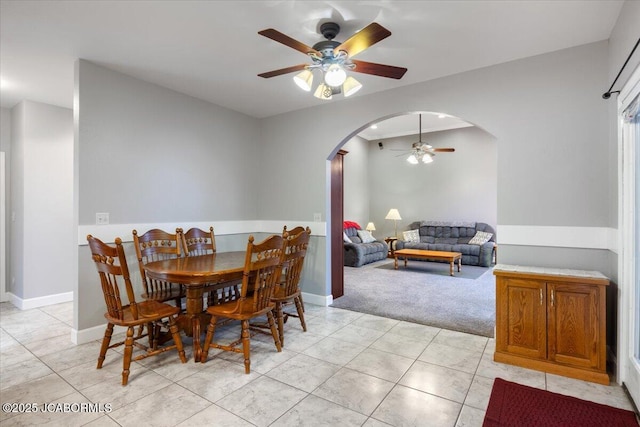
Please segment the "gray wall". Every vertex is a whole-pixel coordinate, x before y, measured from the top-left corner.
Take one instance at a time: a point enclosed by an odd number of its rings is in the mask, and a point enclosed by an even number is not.
[[[12,139],[11,160],[12,168],[11,195],[12,211],[9,218],[15,213],[15,221],[11,221],[11,242],[10,251],[12,280],[8,284],[8,290],[22,300],[60,294],[70,294],[74,288],[74,249],[72,237],[75,233],[76,226],[74,222],[73,205],[73,112],[68,109],[24,100],[12,109]]]
[[[79,64],[79,224],[94,224],[96,212],[109,212],[111,223],[124,223],[218,220],[257,219],[256,197],[262,187],[269,183],[269,177],[259,175],[260,153],[259,123],[257,119],[109,70],[81,60]]]
[[[344,220],[358,222],[364,229],[369,221],[373,221],[377,228],[380,225],[371,218],[369,207],[372,187],[375,193],[377,189],[371,186],[370,178],[371,168],[369,157],[369,141],[357,136],[345,144],[342,148],[349,153],[344,157],[343,166],[344,206]],[[375,231],[373,235],[380,236]]]

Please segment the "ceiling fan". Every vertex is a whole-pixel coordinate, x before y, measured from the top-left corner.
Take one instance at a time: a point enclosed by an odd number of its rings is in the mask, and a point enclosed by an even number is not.
[[[311,60],[311,64],[300,64],[289,67],[258,74],[261,78],[269,78],[289,73],[302,71],[293,78],[297,85],[306,91],[311,91],[313,79],[313,71],[319,70],[323,77],[323,81],[318,87],[314,95],[321,99],[331,99],[333,94],[344,93],[344,96],[349,96],[358,91],[362,86],[355,78],[347,75],[346,71],[350,71],[397,79],[401,79],[408,69],[399,67],[357,60],[353,57],[392,34],[389,30],[374,22],[341,43],[334,40],[341,27],[335,22],[325,22],[320,27],[320,32],[326,39],[319,42],[310,47],[274,29],[267,29],[257,32],[261,35],[299,51],[309,56]]]
[[[419,114],[419,141],[412,144],[412,148],[408,151],[407,161],[412,164],[417,164],[421,161],[424,163],[431,163],[436,152],[454,152],[455,148],[435,148],[428,144],[422,141],[422,128],[421,124],[422,118],[422,114]],[[407,153],[406,153],[395,157],[405,156]],[[401,150],[395,150],[396,152]]]

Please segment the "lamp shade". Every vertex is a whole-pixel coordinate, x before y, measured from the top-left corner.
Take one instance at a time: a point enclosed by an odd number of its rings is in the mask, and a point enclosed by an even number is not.
[[[390,210],[386,216],[385,219],[396,220],[400,220],[402,219],[399,213],[398,209],[390,209]]]
[[[424,154],[422,158],[422,162],[426,164],[434,162],[432,156],[428,154]]]
[[[417,157],[413,154],[411,154],[407,159],[407,161],[411,164],[417,164],[419,163]]]
[[[351,76],[348,76],[343,85],[343,92],[345,97],[347,97],[355,93],[362,88],[362,84],[357,81],[356,79]]]
[[[366,226],[365,230],[366,229],[368,231],[374,231],[376,230],[375,226],[373,222],[369,222]]]
[[[313,77],[311,70],[304,70],[296,75],[293,79],[297,86],[306,91],[310,91],[312,87]]]
[[[321,99],[325,100],[329,100],[332,99],[332,92],[331,87],[328,86],[323,83],[318,86],[314,94],[315,97]]]

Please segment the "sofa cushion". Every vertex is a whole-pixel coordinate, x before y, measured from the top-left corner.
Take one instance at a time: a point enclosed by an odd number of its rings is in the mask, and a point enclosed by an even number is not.
[[[357,230],[357,233],[363,243],[370,243],[375,241],[376,239],[372,236],[370,232],[366,230]]]
[[[423,243],[431,244],[435,243],[435,237],[431,236],[421,235],[420,238],[420,242]]]
[[[489,241],[493,235],[493,233],[490,233],[482,231],[477,231],[473,238],[469,241],[469,244],[474,245],[481,245]]]
[[[453,245],[458,243],[458,239],[456,238],[452,238],[448,237],[450,238],[435,238],[435,243],[438,244],[442,244]]]
[[[411,230],[403,232],[403,240],[408,241],[406,242],[411,242],[415,243],[420,242],[420,236],[419,231],[420,230],[416,229],[415,230]]]

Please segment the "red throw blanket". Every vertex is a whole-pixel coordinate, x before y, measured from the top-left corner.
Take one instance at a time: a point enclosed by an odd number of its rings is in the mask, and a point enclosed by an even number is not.
[[[350,221],[344,221],[343,224],[343,229],[352,228],[361,229],[360,225],[356,222]]]

